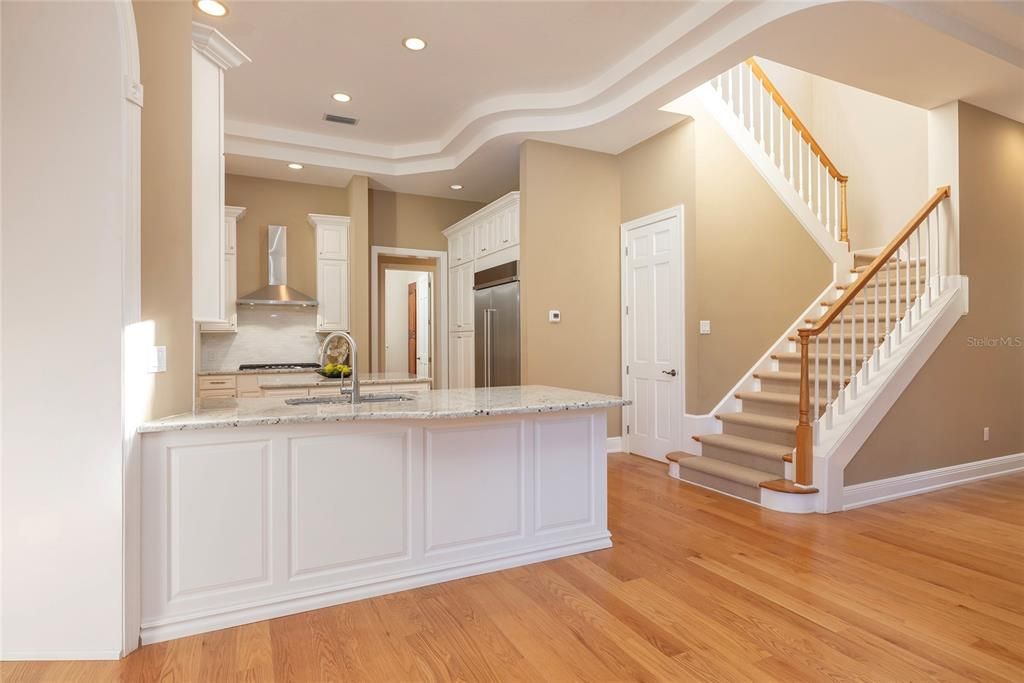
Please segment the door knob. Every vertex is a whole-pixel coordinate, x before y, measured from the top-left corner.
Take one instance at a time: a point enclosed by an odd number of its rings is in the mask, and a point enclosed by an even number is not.
[[[660,371],[664,374],[674,377],[678,374],[677,373],[676,369],[673,369],[669,371]]]

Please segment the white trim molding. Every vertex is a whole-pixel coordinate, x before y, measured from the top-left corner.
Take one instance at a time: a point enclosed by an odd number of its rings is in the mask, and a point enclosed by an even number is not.
[[[844,511],[981,480],[1024,470],[1024,452],[1008,455],[904,475],[863,483],[845,486],[843,490],[843,502],[842,507]]]
[[[607,446],[606,448],[608,453],[619,453],[623,452],[623,440],[621,436],[617,437],[607,437]]]
[[[223,70],[233,68],[252,61],[247,55],[216,29],[210,26],[196,22],[192,22],[192,45],[195,50],[206,57]]]
[[[379,305],[379,256],[395,256],[428,259],[436,259],[435,275],[433,285],[433,303],[436,314],[432,325],[435,329],[436,345],[432,339],[432,358],[431,373],[435,390],[448,388],[448,256],[446,251],[423,250],[397,247],[371,246],[370,265],[370,277],[371,299],[370,307],[371,325],[371,349],[372,369],[376,372],[383,372],[383,363],[377,352],[380,334]]]

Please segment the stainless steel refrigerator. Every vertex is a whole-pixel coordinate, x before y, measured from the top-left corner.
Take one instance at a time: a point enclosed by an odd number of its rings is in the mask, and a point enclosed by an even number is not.
[[[520,384],[520,297],[518,273],[518,262],[512,262],[477,272],[474,277],[475,387],[515,386]]]

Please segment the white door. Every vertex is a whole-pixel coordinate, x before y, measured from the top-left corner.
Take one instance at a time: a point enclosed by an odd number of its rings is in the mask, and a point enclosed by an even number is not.
[[[624,445],[630,452],[658,459],[681,447],[682,423],[684,414],[682,226],[681,209],[673,209],[622,225],[623,245],[623,344],[625,363],[623,382],[626,397],[634,403],[624,410]]]
[[[416,299],[417,334],[416,345],[416,376],[421,377],[430,377],[430,365],[431,353],[430,346],[433,336],[432,326],[430,322],[432,282],[432,276],[426,272],[417,282]]]

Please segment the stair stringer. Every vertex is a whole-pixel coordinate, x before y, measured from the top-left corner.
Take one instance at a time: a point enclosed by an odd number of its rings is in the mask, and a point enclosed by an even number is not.
[[[968,278],[954,274],[943,279],[944,291],[932,304],[915,317],[914,327],[908,331],[904,321],[902,342],[894,346],[892,353],[887,357],[880,347],[874,352],[881,355],[879,367],[870,369],[871,381],[867,386],[860,382],[855,399],[849,386],[845,390],[845,413],[834,418],[831,428],[817,430],[814,451],[814,485],[820,492],[815,496],[818,512],[835,512],[843,510],[844,470],[919,371],[962,316],[968,313]],[[857,373],[858,383],[864,369]]]
[[[780,169],[772,161],[709,82],[697,87],[695,92],[699,101],[743,153],[791,212],[815,243],[826,255],[833,264],[833,279],[849,271],[853,264],[853,258],[846,243],[836,240],[809,207]]]

